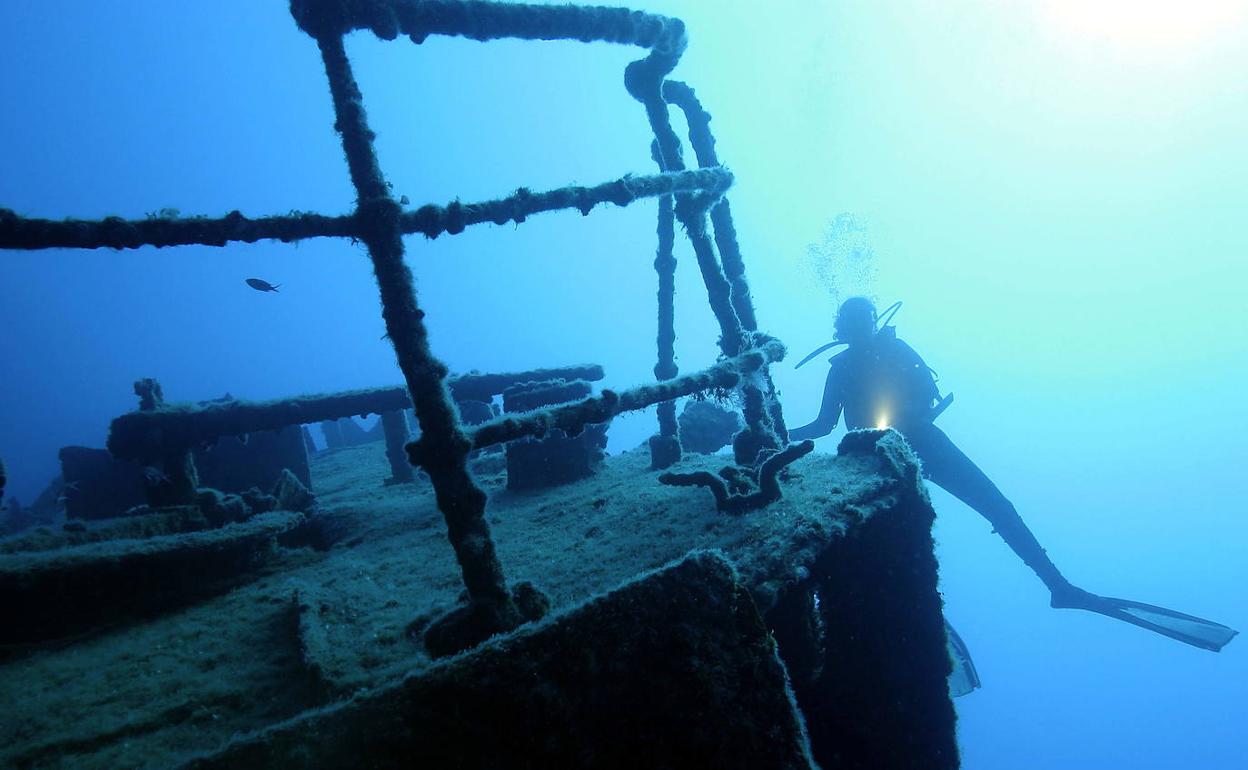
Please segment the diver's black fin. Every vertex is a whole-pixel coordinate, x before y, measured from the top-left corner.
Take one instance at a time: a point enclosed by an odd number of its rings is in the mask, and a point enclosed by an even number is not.
[[[1124,621],[1202,649],[1218,652],[1237,635],[1237,631],[1218,623],[1165,608],[1134,601],[1107,597],[1097,597],[1099,601],[1077,606],[1119,620]]]
[[[967,647],[952,625],[946,619],[945,624],[948,653],[952,664],[952,668],[948,678],[948,686],[951,697],[956,698],[966,695],[981,687],[981,683],[978,674]]]

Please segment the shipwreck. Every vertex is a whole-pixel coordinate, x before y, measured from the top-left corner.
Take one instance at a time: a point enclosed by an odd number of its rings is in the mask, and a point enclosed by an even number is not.
[[[681,20],[619,8],[439,0],[291,0],[292,17],[320,51],[357,205],[350,213],[53,221],[0,210],[0,249],[123,249],[333,237],[366,245],[403,382],[398,386],[252,402],[229,398],[201,404],[168,403],[155,379],[136,382],[137,409],[113,420],[106,450],[70,447],[61,453],[68,524],[0,541],[0,592],[7,617],[0,644],[0,764],[17,767],[528,767],[957,768],[948,648],[931,535],[934,516],[915,458],[899,434],[887,430],[850,433],[834,455],[812,455],[812,442],[790,443],[769,367],[785,358],[784,345],[760,329],[727,195],[734,179],[717,157],[709,116],[692,87],[672,77],[687,43]],[[386,183],[343,38],[357,32],[419,44],[430,35],[631,45],[643,52],[625,71],[625,85],[648,117],[655,169],[590,186],[518,191],[495,200],[406,208]],[[603,370],[592,364],[510,373],[450,373],[428,344],[423,312],[404,258],[404,235],[453,236],[476,224],[520,223],[543,212],[629,205],[646,198],[658,202],[656,380],[623,390],[595,389]],[[689,240],[719,329],[719,361],[703,371],[679,372],[673,352],[676,224]],[[657,406],[658,428],[645,447],[608,458],[602,450],[606,426],[617,414]],[[675,406],[682,397],[733,405],[724,421],[705,408],[682,423]],[[374,442],[349,418],[380,414]],[[672,124],[673,107],[689,129],[683,141]],[[303,428],[320,424],[324,447]],[[732,456],[711,453],[729,440]]]

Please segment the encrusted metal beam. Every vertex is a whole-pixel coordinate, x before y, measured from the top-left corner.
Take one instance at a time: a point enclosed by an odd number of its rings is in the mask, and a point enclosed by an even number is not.
[[[758,377],[759,382],[742,389],[743,409],[748,429],[733,441],[737,462],[744,464],[752,461],[762,449],[778,448],[789,441],[781,405],[769,372],[765,368]],[[758,324],[728,199],[724,196],[710,208],[709,213],[715,242],[724,276],[728,284],[729,301],[745,333],[757,332]],[[661,89],[663,100],[682,109],[689,129],[689,140],[699,166],[705,169],[718,167],[720,163],[715,147],[715,139],[710,127],[711,116],[703,107],[694,90],[682,81],[664,80]]]
[[[576,403],[517,415],[504,415],[478,427],[470,433],[473,449],[526,437],[542,437],[555,428],[574,436],[584,425],[604,422],[621,413],[638,410],[662,402],[714,389],[730,389],[738,386],[743,379],[757,372],[768,364],[782,360],[786,352],[784,346],[776,340],[770,340],[764,345],[700,371],[662,382],[639,386],[620,392],[605,390],[598,395]],[[421,440],[408,445],[408,451],[413,463],[423,465],[429,449]]]
[[[445,380],[448,368],[431,353],[423,312],[418,305],[412,274],[404,261],[399,202],[392,198],[378,163],[361,95],[346,53],[341,31],[327,31],[323,26],[305,27],[314,37],[322,56],[336,116],[335,128],[340,134],[352,182],[358,194],[357,219],[362,226],[361,239],[367,247],[377,281],[386,328],[408,388],[423,437],[431,448],[423,468],[429,473],[470,600],[463,613],[446,616],[441,628],[465,648],[496,633],[516,627],[525,619],[509,591],[485,517],[486,494],[472,479],[465,463],[472,446],[461,426]],[[301,25],[308,19],[300,18],[298,1],[291,6]]]
[[[357,30],[370,30],[382,40],[394,40],[401,34],[419,44],[432,35],[463,37],[483,42],[500,39],[545,40],[567,40],[623,44],[648,48],[656,59],[666,63],[667,71],[673,68],[686,47],[684,25],[679,19],[627,9],[598,6],[546,5],[476,0],[292,0],[291,9],[298,25],[312,37],[341,36]]]
[[[0,249],[30,250],[52,248],[114,249],[192,245],[224,246],[232,242],[250,243],[268,239],[289,242],[318,237],[363,238],[368,224],[360,220],[359,214],[335,216],[299,212],[251,219],[236,210],[220,218],[156,216],[134,221],[112,216],[98,220],[24,218],[9,210],[0,208]],[[497,224],[518,223],[535,214],[573,208],[586,215],[596,206],[607,202],[624,207],[641,198],[670,195],[677,192],[696,193],[715,200],[732,185],[733,177],[726,169],[714,168],[667,174],[628,176],[592,187],[570,186],[537,193],[524,188],[505,198],[466,204],[456,201],[443,206],[430,204],[399,214],[399,229],[402,234],[420,233],[432,239],[444,233],[457,234],[474,225],[490,222]]]
[[[257,402],[236,400],[200,405],[163,403],[119,416],[111,424],[107,447],[116,458],[138,460],[161,456],[170,451],[185,450],[214,443],[223,436],[236,436],[267,430],[278,430],[291,425],[308,424],[354,416],[379,415],[414,407],[406,387],[394,386]],[[514,384],[560,378],[599,381],[605,376],[602,367],[597,365],[581,365],[507,373],[485,374],[469,373],[448,378],[446,384],[455,400],[488,400]]]
[[[725,276],[731,284],[731,302],[744,329],[751,332],[758,329],[755,311],[745,276],[745,269],[728,200],[724,197],[709,210],[716,244]],[[721,166],[715,148],[715,138],[710,129],[711,116],[703,107],[694,90],[683,81],[665,80],[662,87],[663,99],[681,109],[688,125],[690,145],[701,168],[705,169]]]
[[[657,361],[653,371],[657,380],[664,381],[677,376],[679,369],[675,361],[675,332],[674,317],[676,260],[674,254],[675,222],[673,195],[660,196],[656,233],[658,240],[654,265],[658,279],[657,302]],[[679,460],[682,452],[675,401],[659,403],[657,410],[659,433],[648,439],[653,469],[667,468]],[[657,140],[651,146],[652,157],[661,168],[663,164]]]

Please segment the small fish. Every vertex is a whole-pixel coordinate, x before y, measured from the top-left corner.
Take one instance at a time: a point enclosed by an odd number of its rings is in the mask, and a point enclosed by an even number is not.
[[[153,466],[146,466],[143,471],[145,479],[148,483],[153,485],[166,483],[170,482],[168,476],[161,470]]]
[[[63,486],[62,492],[57,498],[56,503],[61,506],[65,506],[70,498],[72,493],[80,493],[79,482],[76,481],[68,483]]]
[[[257,278],[248,278],[245,281],[249,286],[258,291],[265,292],[277,292],[280,284],[274,285],[264,280]]]

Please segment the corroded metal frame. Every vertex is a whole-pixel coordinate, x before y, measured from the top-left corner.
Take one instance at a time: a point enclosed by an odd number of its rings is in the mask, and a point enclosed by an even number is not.
[[[659,432],[669,440],[665,465],[680,457],[672,398],[727,387],[742,393],[747,426],[736,446],[738,462],[754,463],[760,449],[779,449],[787,439],[767,367],[785,355],[780,343],[759,333],[725,194],[733,176],[718,163],[707,115],[688,86],[667,79],[686,47],[685,25],[678,19],[618,8],[487,2],[480,0],[291,0],[291,12],[298,26],[316,41],[324,64],[343,147],[357,199],[354,213],[338,216],[305,213],[250,219],[235,210],[224,217],[76,220],[29,219],[0,208],[0,249],[124,248],[280,240],[286,242],[315,237],[349,237],[365,243],[377,278],[384,321],[421,428],[421,437],[407,447],[409,456],[429,473],[470,598],[466,611],[471,637],[512,628],[525,619],[505,581],[484,516],[486,496],[467,471],[466,459],[473,448],[560,428],[572,430],[625,411],[664,402]],[[586,215],[599,203],[626,205],[641,197],[660,197],[660,360],[655,373],[663,382],[618,393],[608,391],[578,403],[499,420],[467,432],[460,423],[446,383],[447,368],[432,352],[410,271],[403,259],[405,234],[457,234],[472,224],[520,222],[533,213],[574,207]],[[404,35],[417,44],[434,34],[474,39],[570,40],[636,45],[649,52],[626,68],[625,87],[644,107],[654,136],[654,156],[661,173],[648,176],[629,176],[590,188],[573,186],[536,194],[524,188],[507,198],[475,204],[454,203],[405,211],[391,193],[377,159],[361,93],[345,50],[345,36],[356,30],[369,30],[385,41]],[[720,330],[721,362],[707,370],[677,378],[673,349],[671,230],[679,220],[690,241]],[[670,100],[684,110],[700,168],[687,171],[667,107]]]

